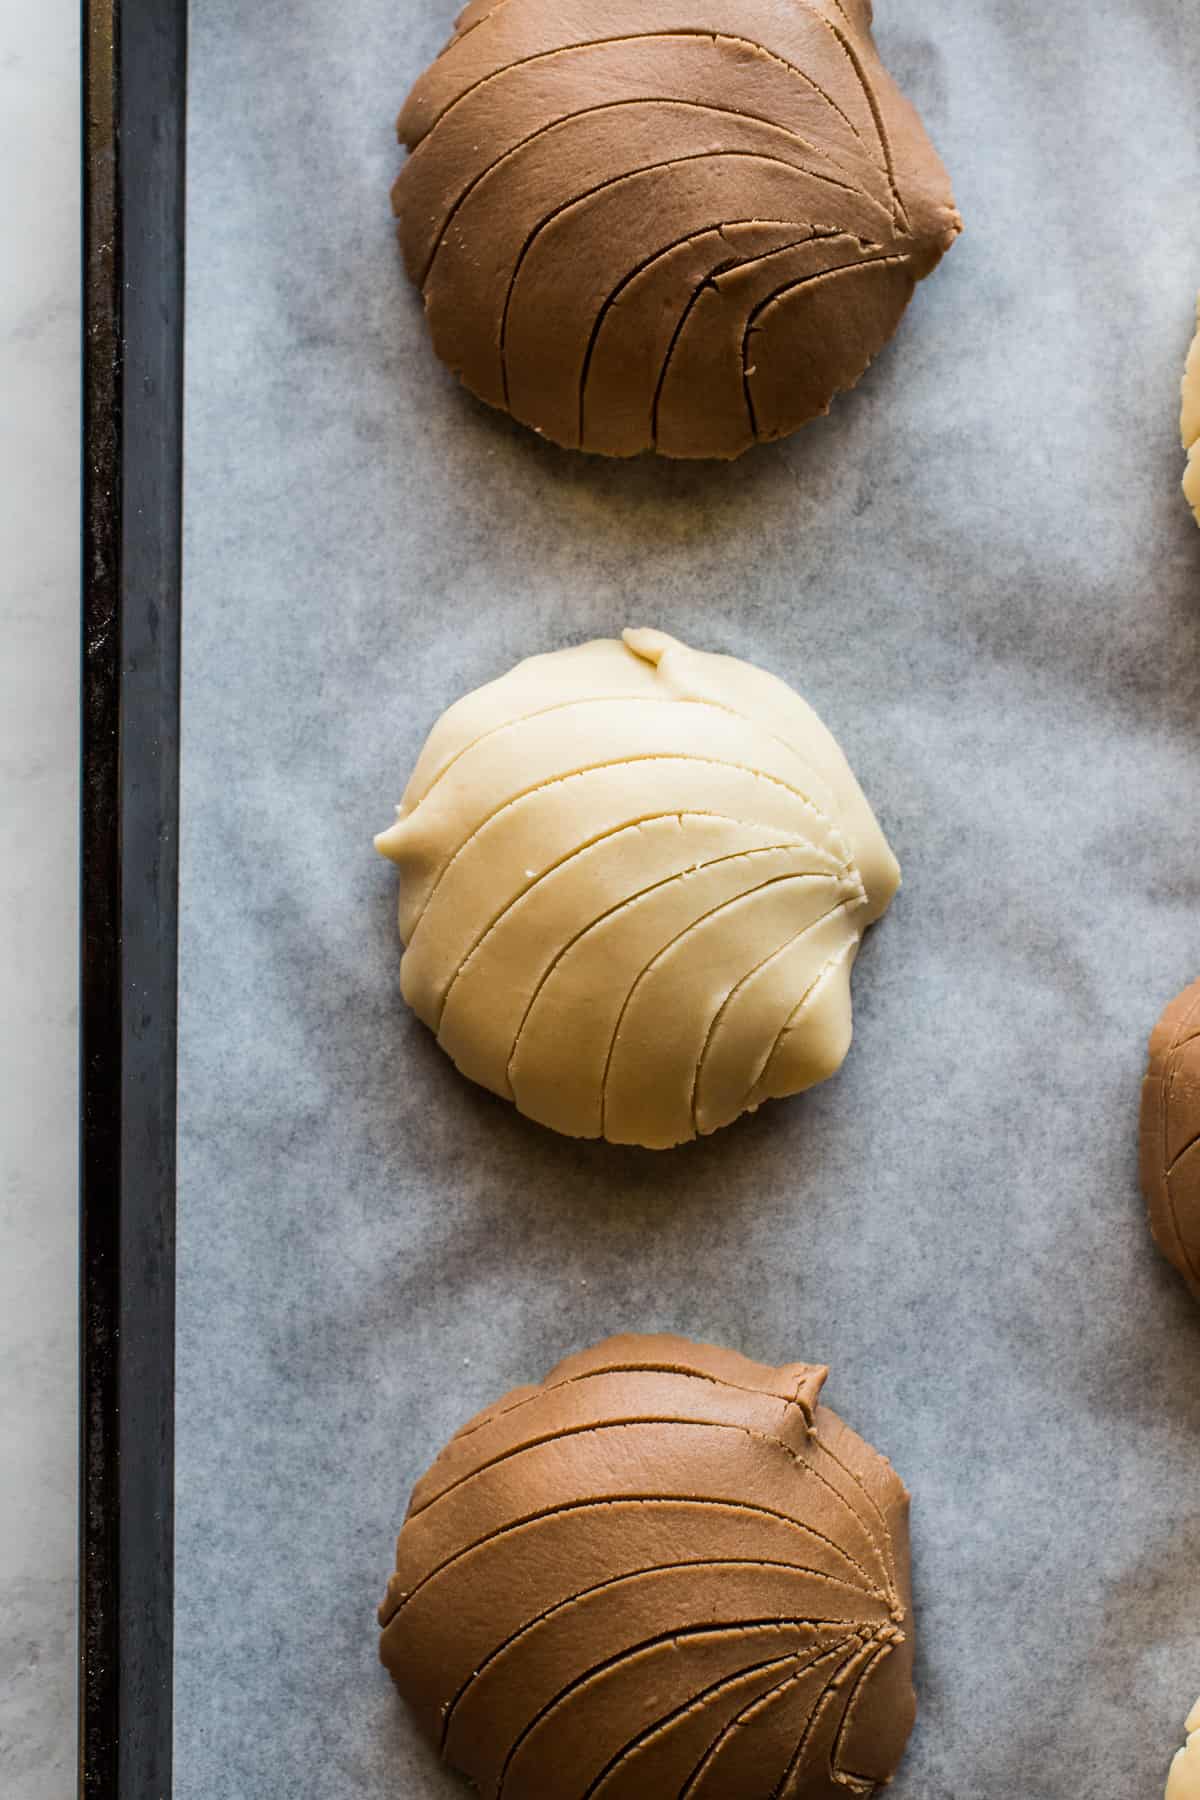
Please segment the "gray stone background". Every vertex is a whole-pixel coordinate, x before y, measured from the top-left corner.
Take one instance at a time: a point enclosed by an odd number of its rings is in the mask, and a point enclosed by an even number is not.
[[[69,0],[7,0],[0,8],[0,1022],[0,1794],[7,1800],[65,1800],[75,1792],[76,1141],[78,694],[79,230],[78,7]]]

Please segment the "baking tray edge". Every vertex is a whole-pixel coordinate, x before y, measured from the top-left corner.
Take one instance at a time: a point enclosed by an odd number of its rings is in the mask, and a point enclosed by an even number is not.
[[[83,469],[82,470],[79,1792],[90,1800],[147,1800],[171,1793],[172,1701],[174,1210],[186,0],[83,0]]]

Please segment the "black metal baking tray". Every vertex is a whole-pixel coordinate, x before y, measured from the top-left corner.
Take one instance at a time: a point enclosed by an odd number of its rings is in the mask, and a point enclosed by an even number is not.
[[[86,0],[83,11],[84,339],[82,666],[81,1225],[80,1793],[112,1800],[146,1800],[171,1793],[171,1710],[175,1075],[185,88],[187,13],[186,0]]]
[[[459,1792],[403,1723],[374,1649],[372,1620],[410,1484],[464,1417],[612,1329],[678,1329],[771,1359],[830,1362],[830,1399],[913,1486],[921,1713],[896,1800],[1061,1800],[1082,1782],[1102,1800],[1155,1790],[1194,1690],[1196,1314],[1146,1236],[1136,1181],[1136,1102],[1146,1034],[1162,1001],[1194,974],[1197,643],[1195,531],[1178,495],[1177,382],[1192,324],[1195,255],[1174,223],[1200,178],[1196,136],[1178,131],[1200,68],[1195,16],[1168,0],[1098,11],[1085,0],[880,0],[880,41],[952,167],[968,230],[884,357],[823,425],[724,468],[571,459],[463,398],[437,365],[394,249],[386,193],[399,161],[388,120],[445,35],[452,7],[429,0],[211,1],[188,21],[182,0],[97,0],[86,9],[86,405],[84,659],[82,1793],[122,1800],[293,1800]],[[438,712],[518,657],[639,622],[750,659],[799,686],[839,735],[905,868],[905,888],[860,961],[855,1049],[836,1082],[664,1163],[554,1137],[461,1080],[395,995],[394,881],[370,849]],[[185,58],[189,65],[187,482],[182,462]]]

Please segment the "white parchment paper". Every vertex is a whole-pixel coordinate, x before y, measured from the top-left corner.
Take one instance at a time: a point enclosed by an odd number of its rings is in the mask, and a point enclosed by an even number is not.
[[[389,225],[394,113],[451,22],[434,0],[194,0],[191,84],[177,1493],[176,1790],[179,1800],[442,1800],[461,1790],[416,1740],[377,1660],[374,1618],[411,1482],[473,1409],[614,1329],[675,1328],[765,1358],[827,1360],[829,1401],[891,1457],[913,1490],[921,1715],[896,1800],[1153,1800],[1200,1678],[1200,1313],[1149,1244],[1136,1185],[1136,1109],[1146,1036],[1162,1004],[1200,970],[1200,538],[1178,493],[1177,396],[1200,271],[1200,13],[1192,0],[878,0],[878,40],[952,169],[968,233],[917,298],[897,341],[829,421],[728,467],[605,463],[558,452],[466,398],[434,361]],[[398,998],[394,872],[371,853],[430,725],[448,702],[525,654],[615,631],[642,622],[761,663],[797,685],[841,739],[904,865],[905,889],[859,961],[852,1057],[828,1086],[666,1158],[557,1139],[461,1079]]]

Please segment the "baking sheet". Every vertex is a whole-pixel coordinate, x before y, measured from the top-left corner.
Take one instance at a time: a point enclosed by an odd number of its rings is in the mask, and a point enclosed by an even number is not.
[[[950,165],[968,230],[860,389],[825,423],[729,467],[602,463],[558,452],[468,399],[435,363],[389,227],[394,112],[449,28],[449,8],[407,0],[195,0],[191,72],[177,1439],[176,1791],[181,1800],[452,1795],[462,1791],[415,1739],[377,1661],[374,1619],[410,1486],[455,1426],[492,1397],[611,1330],[675,1328],[771,1360],[827,1360],[829,1401],[890,1456],[913,1489],[921,1715],[896,1800],[1120,1800],[1157,1793],[1200,1675],[1200,1315],[1147,1240],[1136,1185],[1135,1117],[1146,1035],[1162,1003],[1200,970],[1200,540],[1178,494],[1177,393],[1200,272],[1200,14],[1185,0],[878,0],[878,40]],[[461,1079],[398,998],[394,872],[372,853],[427,730],[447,702],[525,655],[617,630],[642,622],[761,663],[799,686],[840,737],[905,867],[904,892],[866,945],[855,979],[856,1044],[838,1080],[668,1157],[559,1140]]]

